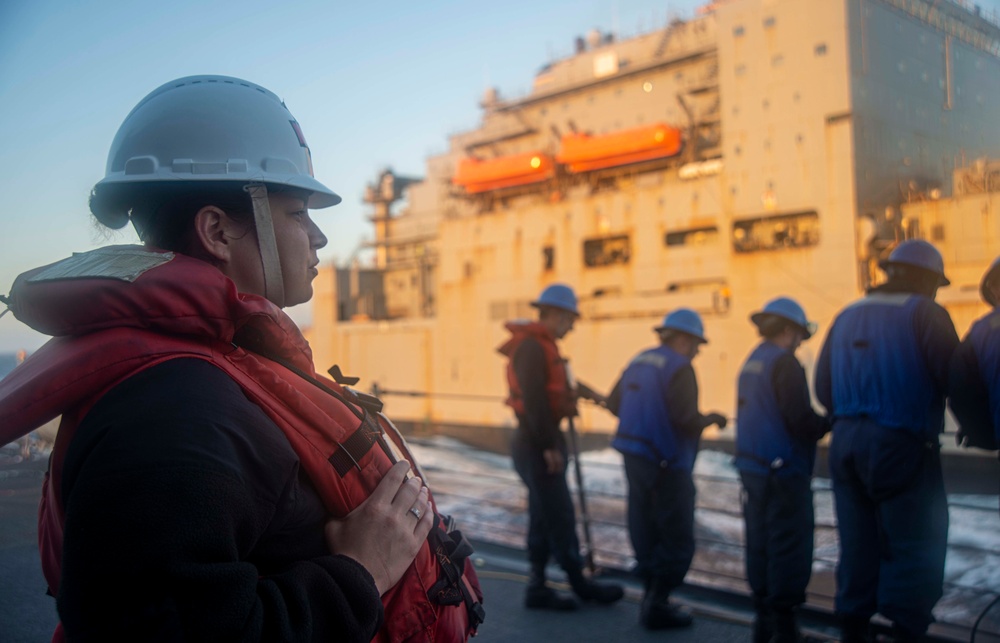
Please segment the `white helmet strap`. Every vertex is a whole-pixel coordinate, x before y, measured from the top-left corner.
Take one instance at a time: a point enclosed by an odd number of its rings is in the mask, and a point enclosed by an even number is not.
[[[263,269],[265,285],[265,297],[279,307],[283,307],[285,299],[282,274],[266,187],[263,183],[254,182],[246,185],[244,189],[249,195],[252,201],[259,251]]]

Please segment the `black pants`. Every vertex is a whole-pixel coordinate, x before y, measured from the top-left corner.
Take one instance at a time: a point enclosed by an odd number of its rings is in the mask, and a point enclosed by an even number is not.
[[[814,510],[810,476],[801,475],[759,474],[740,472],[743,488],[743,509],[745,528],[747,578],[754,595],[771,608],[788,609],[805,602],[805,593],[811,574],[814,539]]]
[[[511,441],[511,450],[514,467],[527,488],[528,494],[529,525],[527,539],[529,559],[534,569],[544,568],[551,556],[568,573],[579,573],[583,566],[576,528],[574,507],[565,476],[565,470],[556,474],[548,474],[541,450],[534,446],[518,432]],[[561,448],[565,462],[567,456],[565,444]]]
[[[637,562],[635,572],[645,580],[657,579],[666,587],[671,589],[681,585],[693,559],[695,549],[694,530],[695,489],[691,471],[659,468],[658,464],[644,457],[624,454],[625,469],[628,481],[628,521],[631,539]]]

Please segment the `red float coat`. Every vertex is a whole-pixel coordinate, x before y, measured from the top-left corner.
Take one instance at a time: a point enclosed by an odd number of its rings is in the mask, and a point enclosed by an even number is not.
[[[95,402],[116,385],[150,367],[176,358],[196,358],[212,363],[230,376],[284,433],[331,516],[344,517],[370,495],[392,463],[378,431],[388,422],[367,414],[361,406],[348,401],[352,394],[314,371],[310,348],[293,321],[265,298],[237,292],[235,284],[210,264],[178,254],[153,252],[136,246],[108,247],[25,273],[14,283],[9,305],[16,317],[38,331],[55,336],[0,383],[0,444],[12,441],[57,416],[63,416],[44,488],[39,521],[39,537],[43,571],[53,593],[57,593],[61,570],[63,509],[59,495],[61,467],[75,429]],[[386,620],[375,641],[463,641],[475,631],[465,604],[442,606],[427,597],[443,570],[427,542],[399,582],[382,597]],[[481,600],[478,582],[469,560],[464,560],[463,590]],[[394,428],[384,432],[414,462]]]
[[[569,390],[565,361],[560,354],[554,338],[543,324],[536,322],[515,322],[506,323],[505,327],[513,335],[506,343],[499,347],[498,351],[509,359],[506,372],[510,395],[505,403],[512,408],[518,416],[524,416],[525,410],[522,391],[514,370],[513,362],[515,353],[523,341],[530,337],[536,340],[542,347],[546,363],[546,394],[556,422],[565,417],[575,416],[577,413],[574,399]]]

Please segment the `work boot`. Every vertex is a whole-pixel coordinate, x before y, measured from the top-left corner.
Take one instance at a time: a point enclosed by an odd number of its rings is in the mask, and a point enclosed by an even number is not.
[[[563,595],[552,588],[546,585],[544,566],[540,568],[533,566],[525,596],[524,606],[529,609],[543,609],[557,611],[571,611],[576,610],[578,606],[577,601],[570,596]]]
[[[851,616],[841,616],[841,630],[842,634],[841,639],[842,643],[872,643],[872,639],[870,627],[870,619],[867,617]]]
[[[686,627],[691,626],[693,621],[690,611],[685,607],[672,604],[669,599],[670,588],[657,579],[647,582],[646,589],[640,609],[640,624],[647,629],[655,630]]]
[[[773,637],[770,639],[771,643],[800,643],[802,638],[797,624],[794,609],[785,607],[784,608],[773,608]]]
[[[923,635],[914,632],[894,622],[892,625],[891,632],[893,643],[918,643],[924,640]]]
[[[770,643],[773,633],[773,622],[771,610],[763,598],[755,596],[754,601],[755,617],[753,622],[752,635],[752,639],[753,643]]]
[[[572,611],[578,609],[578,604],[576,600],[570,596],[564,595],[545,585],[529,585],[526,592],[524,604],[527,609],[542,609],[556,611]]]
[[[611,604],[620,600],[624,595],[623,587],[619,584],[598,582],[584,577],[582,572],[568,573],[570,584],[575,594],[583,601],[591,601],[601,604]]]

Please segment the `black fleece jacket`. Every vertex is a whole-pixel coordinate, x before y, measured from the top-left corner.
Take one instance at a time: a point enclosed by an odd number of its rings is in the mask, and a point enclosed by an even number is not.
[[[66,515],[63,567],[57,605],[69,641],[369,641],[382,623],[382,605],[371,575],[351,558],[330,555],[322,535],[326,512],[282,432],[220,369],[197,359],[176,359],[147,370],[123,382],[99,400],[82,421],[66,455],[62,491]]]

